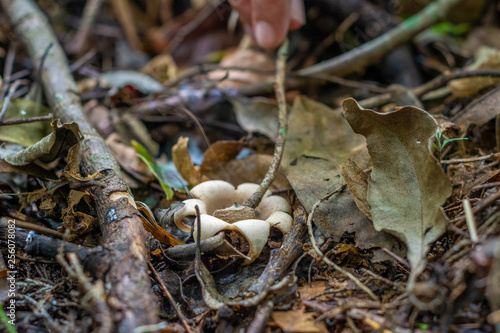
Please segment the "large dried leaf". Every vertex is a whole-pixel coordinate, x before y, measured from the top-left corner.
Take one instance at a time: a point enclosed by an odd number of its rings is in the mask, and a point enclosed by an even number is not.
[[[354,133],[343,117],[341,111],[333,110],[322,104],[302,96],[297,98],[290,112],[288,123],[287,139],[282,164],[284,171],[298,198],[308,212],[317,201],[343,184],[339,167],[342,162],[353,154],[357,156],[356,160],[363,168],[367,167],[366,148],[360,151],[359,147],[365,142],[363,137]],[[368,218],[359,209],[348,191],[342,191],[322,204],[315,210],[314,223],[325,237],[331,237],[335,241],[339,241],[344,233],[356,233],[356,246],[363,249],[386,247],[401,254],[401,246],[394,237],[384,232],[376,232]]]
[[[437,122],[426,111],[413,107],[405,107],[396,111],[383,114],[370,110],[362,109],[354,99],[346,99],[344,103],[344,115],[355,132],[365,136],[373,167],[369,182],[368,193],[368,202],[374,225],[377,230],[386,230],[404,241],[408,247],[408,257],[413,270],[407,287],[411,288],[418,274],[425,268],[425,257],[430,243],[442,235],[447,226],[447,219],[441,207],[451,193],[451,183],[430,151],[431,142],[438,130]]]
[[[59,157],[65,157],[70,148],[81,141],[82,137],[77,123],[61,124],[59,120],[52,121],[52,133],[44,137],[34,144],[25,149],[15,150],[11,150],[3,146],[0,149],[0,159],[1,159],[12,165],[19,166],[26,165],[38,159],[44,162],[49,162],[54,160]]]

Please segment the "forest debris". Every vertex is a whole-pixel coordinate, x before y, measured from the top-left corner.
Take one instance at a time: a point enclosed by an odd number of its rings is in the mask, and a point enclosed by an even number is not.
[[[43,162],[50,162],[59,157],[65,156],[71,147],[83,140],[77,123],[63,124],[57,119],[52,122],[52,133],[44,137],[37,142],[25,149],[13,151],[4,146],[0,147],[0,159],[1,159],[12,165],[19,166],[24,166],[39,159]]]
[[[498,106],[500,102],[500,87],[496,87],[487,93],[474,100],[471,104],[467,105],[464,109],[454,117],[450,120],[458,125],[467,126],[471,124],[483,125],[490,120],[494,118],[498,115]]]
[[[312,312],[305,313],[305,307],[303,307],[299,310],[283,311],[273,311],[271,315],[274,322],[285,332],[292,332],[315,333],[327,333],[328,329],[323,321],[318,322],[314,320],[316,315]]]
[[[363,70],[367,67],[376,63],[389,52],[395,49],[400,45],[410,40],[420,32],[439,22],[444,19],[451,8],[458,4],[464,0],[439,0],[429,4],[422,11],[406,20],[388,32],[360,46],[331,59],[300,70],[296,73],[303,76],[313,75],[319,73],[327,72],[333,75],[341,76],[345,76],[352,73]]]
[[[355,202],[358,207],[367,217],[371,219],[370,207],[367,201],[368,183],[369,176],[353,161],[350,158],[340,165],[341,174],[345,181],[346,185],[349,189]]]
[[[3,141],[15,143],[28,147],[34,144],[51,133],[51,126],[46,122],[32,122],[34,123],[3,127],[0,133],[0,141]],[[11,120],[16,120],[46,115],[50,113],[49,109],[41,104],[25,99],[18,98],[10,101],[6,111],[5,115],[2,119],[3,122]],[[5,103],[0,102],[0,106]]]
[[[98,220],[103,236],[103,245],[109,248],[109,252],[96,262],[102,263],[108,259],[109,265],[105,273],[100,276],[106,280],[108,287],[106,289],[108,298],[115,301],[109,304],[116,330],[130,331],[139,326],[156,322],[157,313],[149,279],[148,279],[146,262],[150,256],[146,244],[146,233],[143,228],[127,186],[122,178],[120,169],[104,141],[86,119],[80,100],[75,94],[77,88],[67,64],[67,58],[46,18],[33,1],[25,0],[5,1],[1,0],[1,4],[34,63],[36,70],[40,71],[40,61],[49,45],[53,45],[45,57],[41,79],[47,101],[56,115],[64,122],[76,122],[84,138],[82,142],[80,169],[85,176],[101,172],[106,175],[101,186],[94,186],[90,189],[95,198]]]
[[[341,163],[350,157],[359,163],[363,168],[367,168],[369,157],[365,147],[363,137],[354,133],[343,117],[340,110],[333,110],[322,104],[302,96],[296,99],[290,112],[288,136],[282,166],[288,179],[298,198],[306,210],[310,212],[314,204],[333,189],[343,184],[340,168]],[[356,246],[363,249],[368,249],[376,247],[387,247],[397,252],[402,253],[397,241],[393,236],[383,232],[376,232],[368,218],[358,208],[349,191],[342,190],[333,198],[324,201],[318,206],[314,218],[315,224],[325,237],[332,237],[334,241],[339,241],[344,233],[356,233]],[[387,256],[377,250],[376,261]]]
[[[346,99],[344,103],[344,112],[346,119],[355,131],[366,136],[368,149],[372,158],[373,168],[369,181],[368,194],[368,202],[374,225],[377,230],[385,230],[404,240],[408,247],[408,258],[412,267],[412,271],[407,285],[408,289],[412,288],[417,276],[425,269],[426,255],[430,243],[437,239],[446,229],[448,222],[441,206],[451,194],[450,182],[430,150],[430,144],[438,130],[437,122],[426,111],[413,107],[406,107],[390,113],[383,114],[370,110],[362,109],[354,99]]]
[[[490,77],[479,77],[475,78],[465,78],[449,81],[448,86],[454,96],[463,98],[471,96],[485,88],[494,84],[500,80],[500,78]],[[471,65],[466,67],[467,70],[490,69],[496,70],[500,69],[500,51],[496,49],[484,47],[480,47],[476,53],[476,61]]]
[[[239,125],[248,132],[255,132],[263,134],[270,138],[272,141],[276,140],[278,128],[277,112],[278,113],[276,101],[262,97],[249,98],[238,96],[233,97],[227,96],[232,105]]]
[[[177,142],[172,148],[172,159],[176,167],[183,179],[187,181],[190,186],[195,186],[199,184],[209,180],[209,178],[201,174],[198,169],[194,165],[192,161],[187,147],[189,138],[185,137],[180,137]]]

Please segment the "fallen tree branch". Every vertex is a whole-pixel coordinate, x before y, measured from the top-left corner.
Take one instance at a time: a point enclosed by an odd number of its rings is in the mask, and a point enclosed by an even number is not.
[[[82,173],[89,175],[98,172],[107,175],[103,180],[104,186],[92,187],[92,193],[95,198],[98,221],[103,235],[103,245],[109,252],[109,256],[103,259],[110,264],[104,280],[109,287],[106,292],[116,331],[131,332],[138,326],[157,323],[157,309],[148,274],[147,262],[149,258],[149,252],[146,246],[146,234],[144,230],[134,202],[122,177],[119,167],[102,138],[88,121],[83,112],[76,85],[68,67],[68,61],[46,18],[32,0],[1,0],[1,4],[34,63],[36,69],[40,70],[40,60],[46,47],[53,42],[53,47],[47,56],[41,72],[41,78],[46,98],[54,114],[66,123],[77,122],[84,139],[81,143],[82,155],[80,166]]]
[[[417,14],[409,18],[390,31],[354,49],[333,58],[296,72],[300,75],[305,76],[321,73],[327,73],[338,76],[344,76],[362,70],[371,65],[375,64],[386,55],[397,47],[410,40],[420,32],[443,20],[450,9],[463,0],[438,0],[430,4]]]

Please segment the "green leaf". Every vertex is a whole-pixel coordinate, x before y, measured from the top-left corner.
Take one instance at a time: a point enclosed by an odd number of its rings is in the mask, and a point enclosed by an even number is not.
[[[167,182],[162,171],[162,168],[158,165],[156,161],[142,145],[132,139],[131,143],[138,155],[146,164],[158,180],[160,184],[166,195],[167,200],[172,200],[174,193],[172,188]]]
[[[0,132],[0,141],[15,143],[28,147],[39,141],[44,137],[50,134],[51,130],[50,122],[46,121],[39,121],[30,123],[6,126],[2,126]],[[9,120],[21,120],[27,118],[42,116],[49,114],[50,110],[44,106],[27,99],[18,98],[10,101],[7,108],[5,116],[1,119],[4,121]],[[4,102],[0,102],[0,110],[2,107]]]
[[[4,304],[2,303],[0,303],[0,321],[3,322],[7,329],[7,332],[10,333],[17,333],[17,331],[15,327],[13,325],[9,323],[9,319],[3,309]]]

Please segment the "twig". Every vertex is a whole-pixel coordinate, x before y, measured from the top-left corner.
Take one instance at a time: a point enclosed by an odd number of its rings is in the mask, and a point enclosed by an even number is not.
[[[428,92],[436,89],[453,80],[462,78],[479,77],[500,77],[500,70],[487,69],[469,70],[459,69],[451,72],[447,72],[442,74],[420,86],[412,89],[417,97],[421,97]]]
[[[262,305],[256,310],[255,316],[253,320],[248,327],[247,333],[257,333],[264,332],[266,328],[273,309],[274,305],[273,301],[269,300]]]
[[[476,243],[479,241],[477,232],[476,225],[470,202],[468,199],[464,199],[463,202],[463,206],[465,217],[465,218],[470,235],[470,238],[472,242]]]
[[[175,310],[179,319],[186,330],[188,332],[192,332],[192,330],[182,312],[181,312],[177,303],[172,296],[170,292],[166,286],[156,270],[151,263],[152,262],[148,262],[148,265],[154,277],[159,284],[162,290],[165,294],[171,305]]]
[[[500,153],[493,153],[486,155],[477,157],[460,159],[444,160],[441,161],[442,164],[454,164],[467,163],[476,162],[489,159],[493,157],[500,156]]]
[[[443,19],[452,7],[461,2],[463,0],[439,0],[430,4],[417,14],[409,18],[388,32],[364,44],[357,48],[331,59],[298,71],[297,74],[305,76],[325,72],[339,76],[344,76],[361,70],[371,65],[376,63],[383,57],[400,45],[408,41],[420,32],[437,23]]]
[[[92,59],[94,57],[97,55],[97,50],[94,48],[87,52],[81,57],[74,62],[69,66],[70,71],[73,72],[77,71],[79,69]]]
[[[93,285],[85,274],[76,254],[74,253],[67,253],[68,258],[71,265],[65,261],[62,254],[58,254],[56,257],[57,262],[61,265],[72,278],[76,279],[85,293],[82,297],[82,303],[92,315],[93,319],[100,324],[96,332],[103,333],[111,332],[113,326],[109,308],[104,300],[105,299],[104,282],[98,279]],[[90,300],[90,304],[85,305],[87,299]]]
[[[313,231],[312,220],[316,209],[320,204],[326,200],[328,200],[331,196],[339,191],[338,189],[329,193],[315,203],[312,208],[307,220],[307,225],[309,237],[311,241],[311,246],[313,251],[316,255],[316,260],[321,260],[339,272],[345,275],[353,281],[358,287],[369,295],[374,301],[379,302],[379,300],[375,294],[365,285],[349,272],[343,269],[328,258],[324,255],[318,247],[314,236]]]
[[[70,240],[70,238],[64,234],[56,231],[52,229],[41,226],[33,223],[17,220],[16,221],[16,227],[22,228],[35,231],[41,234],[42,234],[60,239],[68,241]]]
[[[276,74],[276,82],[275,89],[278,106],[278,117],[279,129],[275,144],[275,149],[272,162],[263,180],[254,194],[242,204],[244,205],[253,208],[257,207],[260,203],[263,196],[274,180],[278,171],[281,161],[286,138],[287,124],[287,108],[285,94],[285,89],[284,85],[286,73],[286,62],[288,54],[288,40],[285,40],[278,52],[278,56]]]
[[[5,61],[4,65],[4,69],[3,78],[4,84],[0,92],[0,100],[3,100],[8,87],[8,83],[10,83],[12,79],[11,76],[16,53],[16,45],[17,45],[14,41],[9,48]]]
[[[390,250],[386,248],[382,248],[382,252],[383,251],[389,255],[397,261],[402,265],[407,268],[410,269],[410,266],[408,262]]]
[[[17,80],[9,87],[7,95],[3,102],[3,104],[2,108],[0,112],[0,121],[4,116],[6,112],[11,99],[13,95],[17,89],[20,84],[20,82],[21,81]]]
[[[499,191],[485,199],[482,200],[482,201],[472,208],[472,214],[476,214],[481,211],[487,207],[491,204],[498,200],[500,200],[500,191]],[[459,227],[461,226],[465,219],[465,216],[463,216],[456,218],[449,222],[454,224],[454,226]]]
[[[102,0],[90,0],[86,2],[81,23],[75,36],[72,44],[70,47],[71,51],[75,53],[80,53],[83,49],[88,38],[90,32],[94,23],[102,3]]]
[[[0,121],[0,126],[16,125],[29,123],[41,121],[51,121],[53,118],[53,114],[49,113],[51,114],[49,114],[45,116],[33,117],[24,119],[12,120]]]
[[[472,189],[472,191],[476,191],[482,189],[486,189],[494,187],[500,186],[500,182],[491,182],[493,183],[488,183],[480,185],[474,186]]]
[[[100,172],[107,175],[103,181],[104,186],[93,186],[91,191],[95,199],[95,208],[102,235],[102,245],[108,250],[107,255],[101,257],[95,264],[107,262],[108,268],[102,275],[107,284],[107,299],[114,301],[109,304],[112,317],[120,318],[113,329],[117,331],[131,331],[136,327],[158,322],[155,298],[147,272],[147,264],[149,253],[146,240],[147,236],[128,188],[122,176],[120,168],[103,139],[89,122],[85,115],[79,98],[75,93],[77,89],[76,84],[68,68],[68,62],[63,50],[44,15],[32,0],[0,0],[3,10],[9,18],[17,34],[22,41],[34,64],[36,69],[42,73],[41,78],[47,101],[56,116],[64,122],[77,122],[84,139],[80,144],[82,153],[80,169],[85,176]],[[43,68],[40,62],[47,48],[52,43],[52,50],[47,54]]]
[[[126,0],[111,0],[111,4],[114,12],[122,28],[129,43],[134,49],[138,50],[142,50],[142,43],[139,37],[133,16],[132,10],[130,7],[130,3]]]
[[[218,5],[213,5],[207,2],[207,5],[192,19],[185,25],[179,28],[174,38],[171,42],[168,50],[170,54],[174,53],[177,49],[182,43],[187,36],[188,36],[204,22],[207,20],[218,7]]]

